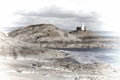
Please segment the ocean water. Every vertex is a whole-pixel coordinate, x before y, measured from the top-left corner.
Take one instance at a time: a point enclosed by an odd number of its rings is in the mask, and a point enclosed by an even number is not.
[[[74,56],[74,57],[78,62],[83,63],[88,63],[99,62],[103,62],[113,64],[120,65],[120,49],[116,48],[118,49],[114,49],[108,48],[107,49],[101,48],[65,48],[67,49],[63,48],[65,49],[61,48],[63,49],[58,49],[63,51],[69,53]]]
[[[102,62],[118,65],[120,65],[120,47],[116,48],[64,48],[58,49],[64,51],[71,54],[75,56],[74,58],[79,62],[82,63],[89,63],[98,62]],[[116,39],[116,41],[114,42],[105,42],[107,41],[103,42],[103,43],[114,46],[120,46],[120,41],[117,40],[120,40],[120,36],[119,33],[112,32],[106,31],[97,31],[96,33],[100,35],[102,37],[108,39]]]

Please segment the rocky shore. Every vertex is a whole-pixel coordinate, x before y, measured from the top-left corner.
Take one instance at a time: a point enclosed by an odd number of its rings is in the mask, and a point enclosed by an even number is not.
[[[6,36],[4,33],[0,32],[0,80],[120,80],[120,68],[119,66],[115,67],[115,65],[113,65],[106,63],[102,63],[98,61],[91,63],[85,63],[79,62],[75,59],[73,55],[70,54],[62,51],[50,49],[47,48],[69,48],[73,47],[76,48],[76,47],[80,48],[85,47],[83,48],[90,47],[90,48],[97,47],[104,47],[102,43],[96,40],[92,42],[87,39],[83,39],[84,37],[83,36],[80,38],[71,33],[67,32],[64,31],[57,28],[53,25],[49,24],[40,24],[36,25],[33,25],[13,31],[14,32],[9,33],[9,36]]]
[[[120,69],[118,68],[114,68],[110,65],[105,63],[88,63],[86,64],[77,62],[75,59],[74,60],[70,54],[59,51],[46,49],[45,48],[41,48],[35,44],[23,42],[6,36],[2,33],[0,33],[0,53],[1,57],[0,62],[0,74],[1,80],[114,80],[119,80],[120,73]]]

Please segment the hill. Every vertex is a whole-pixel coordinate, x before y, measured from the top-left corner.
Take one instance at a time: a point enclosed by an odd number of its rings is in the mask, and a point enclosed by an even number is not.
[[[82,40],[76,38],[76,37],[72,35],[68,32],[62,30],[51,24],[37,24],[35,25],[30,25],[26,27],[21,28],[13,31],[9,33],[9,37],[10,36],[17,39],[21,40],[25,42],[35,43],[42,44],[43,47],[48,47],[48,46],[50,47],[55,46],[53,47],[66,46],[67,43],[71,43],[80,41],[79,42]]]
[[[37,25],[32,25],[22,28],[12,31],[9,35],[12,37],[25,41],[34,43],[35,42],[48,42],[52,41],[50,42],[55,41],[59,41],[57,42],[62,41],[69,41],[67,42],[76,40],[76,37],[73,36],[69,34],[69,33],[62,30],[61,30],[53,25],[51,24],[35,24]]]

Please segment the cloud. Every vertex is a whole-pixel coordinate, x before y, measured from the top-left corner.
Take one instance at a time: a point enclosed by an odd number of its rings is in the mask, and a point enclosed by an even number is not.
[[[94,27],[101,24],[100,20],[99,22],[99,18],[98,14],[97,14],[94,12],[88,12],[83,10],[83,11],[76,12],[62,9],[57,7],[48,7],[50,8],[45,8],[40,10],[28,12],[24,11],[22,11],[16,12],[18,13],[16,14],[21,16],[20,20],[17,21],[16,24],[19,25],[23,26],[24,25],[36,24],[43,23],[50,23],[54,24],[59,27],[61,28],[68,29],[73,29],[77,26],[81,26],[79,25],[83,22],[87,25],[85,26],[90,26],[87,28],[96,28]]]
[[[46,9],[41,11],[41,10],[36,11],[32,12],[27,12],[29,13],[25,12],[27,13],[23,12],[22,11],[21,15],[26,16],[37,16],[41,17],[39,16],[44,17],[52,17],[61,18],[65,18],[76,17],[78,16],[74,14],[70,11],[65,11],[59,8],[54,8],[53,7]]]

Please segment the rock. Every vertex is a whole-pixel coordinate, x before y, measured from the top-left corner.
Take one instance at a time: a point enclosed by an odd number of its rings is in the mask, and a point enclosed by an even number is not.
[[[73,35],[78,37],[79,38],[84,39],[88,39],[99,38],[101,36],[99,35],[93,31],[88,30],[86,31],[80,31],[76,30],[74,31],[70,31],[69,33]]]

